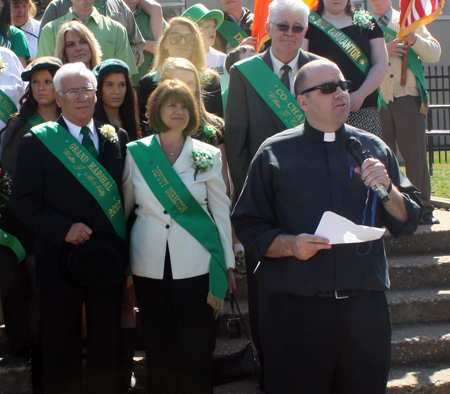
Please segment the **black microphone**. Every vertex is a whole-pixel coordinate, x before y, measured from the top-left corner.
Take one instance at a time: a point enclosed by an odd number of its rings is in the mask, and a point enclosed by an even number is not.
[[[364,151],[360,142],[356,137],[353,136],[349,138],[346,144],[346,149],[349,154],[355,159],[359,166],[362,166],[363,162],[367,159],[373,157],[369,153],[369,151]],[[384,202],[386,202],[390,200],[389,194],[387,192],[383,184],[377,184],[372,188],[377,194],[380,199]]]

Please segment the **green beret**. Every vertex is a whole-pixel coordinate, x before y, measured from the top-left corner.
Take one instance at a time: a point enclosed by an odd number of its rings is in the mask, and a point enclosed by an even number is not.
[[[113,73],[125,71],[129,76],[129,69],[128,65],[124,62],[120,60],[116,59],[110,59],[103,61],[96,66],[92,71],[97,78],[98,82],[102,80],[107,76]]]
[[[45,57],[40,57],[36,59],[29,64],[27,66],[21,75],[22,80],[27,82],[31,80],[32,74],[38,71],[47,70],[49,71],[54,70],[58,70],[62,65],[62,61],[55,57],[47,56],[43,56]]]

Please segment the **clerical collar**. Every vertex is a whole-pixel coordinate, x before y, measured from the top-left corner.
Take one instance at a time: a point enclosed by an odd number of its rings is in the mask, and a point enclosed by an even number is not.
[[[343,136],[345,132],[345,128],[344,124],[337,130],[333,133],[325,133],[313,127],[306,121],[305,122],[304,129],[304,133],[316,141],[333,142]]]

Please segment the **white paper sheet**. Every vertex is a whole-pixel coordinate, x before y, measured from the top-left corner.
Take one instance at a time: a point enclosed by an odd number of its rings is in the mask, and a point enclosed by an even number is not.
[[[386,229],[358,225],[343,217],[330,211],[325,211],[314,235],[322,236],[330,240],[330,244],[340,244],[365,242],[380,239],[383,235]]]

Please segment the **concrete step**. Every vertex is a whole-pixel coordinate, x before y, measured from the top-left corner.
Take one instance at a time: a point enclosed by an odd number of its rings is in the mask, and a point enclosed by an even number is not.
[[[388,258],[389,272],[392,290],[403,289],[409,289],[427,286],[427,287],[434,286],[450,285],[450,255],[428,254],[423,255],[416,255],[396,256]]]
[[[443,363],[450,365],[450,323],[419,324],[400,326],[394,326],[392,336],[392,365],[415,365],[420,364]]]
[[[450,321],[450,285],[437,287],[390,291],[386,292],[389,303],[392,323],[397,324],[424,323],[433,322]]]
[[[434,214],[442,223],[438,225],[420,225],[416,233],[410,236],[401,237],[396,239],[387,232],[384,236],[386,251],[388,257],[408,254],[424,254],[428,253],[443,254],[449,252],[450,236],[450,212],[442,210],[435,210]]]
[[[31,394],[30,368],[27,360],[22,358],[8,357],[2,358],[0,355],[0,394]]]
[[[439,364],[433,366],[401,367],[392,367],[390,372],[388,385],[386,393],[389,394],[450,394],[450,369],[448,364]],[[258,388],[259,377],[256,377],[246,380],[230,383],[226,385],[215,387],[214,394],[261,394]]]

